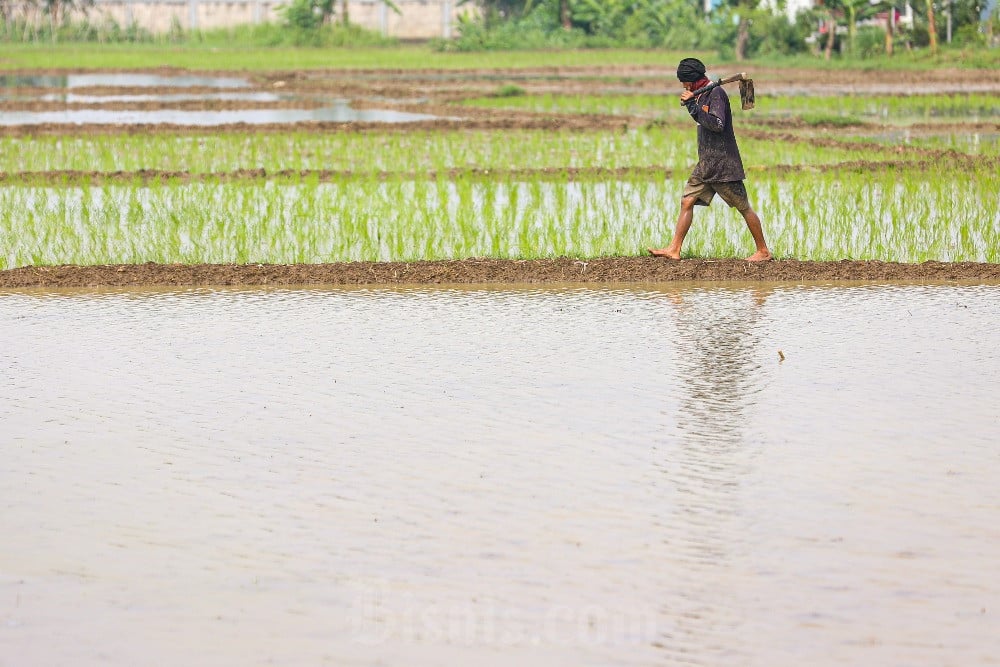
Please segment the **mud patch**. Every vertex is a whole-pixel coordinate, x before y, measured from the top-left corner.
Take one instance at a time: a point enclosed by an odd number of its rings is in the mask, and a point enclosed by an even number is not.
[[[75,287],[184,286],[503,284],[564,283],[611,283],[722,282],[827,282],[846,281],[879,282],[948,281],[1000,282],[1000,264],[928,262],[913,264],[871,261],[810,262],[786,259],[757,264],[735,259],[697,259],[674,261],[645,257],[620,257],[583,260],[568,258],[533,260],[468,259],[464,260],[370,263],[364,262],[287,265],[165,265],[152,263],[129,265],[28,267],[0,271],[0,288]]]
[[[156,170],[115,171],[111,172],[68,170],[25,172],[0,172],[0,183],[27,185],[91,185],[105,183],[184,183],[203,182],[210,183],[267,180],[279,182],[313,179],[319,182],[334,182],[374,179],[386,181],[434,180],[451,180],[461,177],[484,181],[511,181],[524,180],[552,182],[638,179],[669,179],[676,176],[672,168],[660,164],[641,167],[551,167],[507,169],[466,167],[442,170],[409,171],[291,170],[242,169],[225,172],[199,172]],[[855,160],[813,165],[760,165],[747,168],[754,173],[784,174],[805,172],[818,173],[849,171],[868,174],[907,169],[927,171],[939,169],[944,159],[954,168],[973,169],[991,167],[1000,169],[1000,157],[973,157],[949,151],[938,151],[923,159],[873,161]]]

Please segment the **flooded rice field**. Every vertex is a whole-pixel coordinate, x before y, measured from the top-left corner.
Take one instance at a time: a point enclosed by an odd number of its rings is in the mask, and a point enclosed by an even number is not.
[[[308,123],[450,123],[460,119],[468,124],[483,123],[484,117],[462,100],[502,96],[504,87],[531,98],[550,95],[583,98],[593,96],[663,96],[654,109],[634,113],[626,108],[616,113],[596,110],[585,118],[563,118],[556,126],[569,124],[596,129],[633,124],[663,117],[666,112],[678,112],[672,98],[678,89],[672,66],[657,67],[499,68],[492,70],[446,71],[319,70],[279,71],[251,75],[241,72],[192,73],[186,70],[81,72],[37,71],[13,72],[0,76],[0,126],[14,127],[130,125],[175,126],[286,125]],[[890,126],[931,119],[946,125],[978,120],[995,126],[1000,107],[995,101],[1000,89],[1000,76],[989,70],[878,71],[794,70],[768,68],[762,65],[754,68],[759,104],[754,116],[794,122],[799,102],[788,108],[787,99],[820,100],[813,110],[834,115],[854,115]],[[541,119],[493,108],[487,116],[501,127],[533,127]],[[916,108],[886,102],[887,98],[910,99],[938,95],[952,96],[954,101]],[[230,109],[215,109],[220,102],[235,103]],[[178,103],[195,108],[200,101],[204,108],[173,109]],[[612,123],[607,115],[622,117]],[[144,108],[117,108],[125,104]],[[259,112],[267,107],[271,116]]]
[[[143,110],[123,110],[83,109],[75,110],[6,112],[0,116],[0,124],[7,125],[87,124],[104,125],[131,124],[135,125],[158,124],[193,126],[214,126],[239,123],[251,125],[268,124],[283,124],[303,122],[409,122],[430,120],[436,118],[431,115],[385,110],[353,109],[347,102],[333,102],[330,106],[312,109],[241,109],[210,111],[193,111],[173,109]]]
[[[676,283],[626,287],[558,285],[547,287],[98,290],[25,290],[0,292],[0,438],[4,462],[0,469],[0,655],[16,664],[409,665],[474,664],[585,665],[994,664],[1000,649],[1000,486],[1000,403],[995,392],[1000,369],[1000,287],[958,284],[842,285]]]
[[[303,94],[278,94],[283,86],[254,90],[249,79],[229,76],[167,75],[134,72],[109,73],[13,75],[0,76],[0,126],[94,125],[139,125],[220,126],[232,124],[262,125],[269,124],[281,125],[308,122],[363,122],[394,123],[428,121],[437,118],[430,114],[371,108],[355,109],[350,100]],[[212,107],[229,102],[234,108],[218,109]],[[179,104],[195,108],[171,108]]]
[[[0,665],[585,665],[995,665],[1000,651],[1000,451],[999,211],[996,204],[999,71],[817,71],[756,68],[758,110],[736,115],[751,190],[778,260],[748,265],[745,227],[721,205],[699,214],[683,262],[645,257],[647,244],[667,242],[681,184],[695,157],[694,129],[678,104],[674,67],[497,69],[485,71],[10,72],[0,78],[0,292]]]
[[[100,87],[175,88],[185,88],[204,87],[216,89],[233,89],[246,88],[250,86],[246,78],[235,76],[217,76],[190,74],[176,74],[170,75],[142,72],[91,72],[81,73],[75,72],[62,74],[12,74],[0,76],[0,86],[7,88],[41,87],[72,90],[82,88]]]
[[[562,258],[586,268],[594,259],[618,259],[607,280],[632,282],[704,278],[700,268],[665,270],[647,263],[634,272],[637,256],[669,239],[681,186],[697,155],[693,127],[673,96],[679,91],[672,66],[655,67],[521,68],[463,71],[325,70],[193,73],[181,70],[83,72],[31,71],[7,73],[0,108],[0,140],[5,142],[0,230],[0,286],[118,285],[166,284],[246,284],[246,273],[260,267],[266,281],[292,285],[306,272],[311,282],[364,283],[343,263],[457,261],[465,264],[412,272],[432,282],[477,282],[479,259],[509,260],[499,282],[566,280],[533,261]],[[1000,227],[997,192],[1000,74],[994,70],[868,71],[782,70],[754,67],[759,105],[736,115],[752,201],[761,213],[775,257],[795,268],[778,267],[766,279],[885,279],[882,262],[915,264],[893,279],[995,277]],[[696,267],[749,254],[745,227],[719,204],[699,213],[686,248]],[[924,262],[976,263],[975,273],[943,277]],[[63,282],[58,266],[93,266]],[[851,121],[877,107],[884,120]],[[521,260],[532,260],[536,274],[523,273]],[[909,85],[910,94],[896,94],[890,84]],[[805,262],[826,263],[808,272]]]

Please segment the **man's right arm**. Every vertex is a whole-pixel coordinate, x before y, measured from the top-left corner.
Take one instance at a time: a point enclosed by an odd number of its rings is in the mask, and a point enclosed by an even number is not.
[[[680,96],[681,103],[684,104],[688,112],[697,123],[698,120],[697,105],[697,101],[691,91],[685,89]]]
[[[694,120],[708,130],[717,133],[722,132],[725,126],[723,118],[719,114],[720,110],[720,101],[715,91],[721,91],[721,88],[717,88],[712,91],[700,97],[707,103],[699,107],[699,101],[693,98],[687,102],[688,106],[688,111]]]

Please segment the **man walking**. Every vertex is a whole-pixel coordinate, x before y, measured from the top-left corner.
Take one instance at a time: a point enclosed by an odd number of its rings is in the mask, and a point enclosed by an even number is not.
[[[679,260],[684,239],[692,223],[695,205],[708,206],[716,194],[731,207],[737,209],[743,217],[756,245],[756,252],[746,259],[752,262],[771,260],[772,255],[765,242],[760,219],[751,207],[744,184],[745,174],[732,123],[732,113],[728,96],[721,85],[697,96],[691,92],[709,84],[705,65],[696,58],[684,58],[677,67],[677,76],[684,87],[680,99],[698,125],[698,161],[684,188],[674,235],[669,245],[661,249],[648,248],[653,256]]]

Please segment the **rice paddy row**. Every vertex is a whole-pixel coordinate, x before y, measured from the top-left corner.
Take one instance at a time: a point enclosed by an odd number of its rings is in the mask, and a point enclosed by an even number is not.
[[[940,119],[1000,119],[1000,99],[996,94],[974,93],[911,95],[884,95],[852,94],[825,96],[803,95],[770,95],[758,89],[753,116],[789,116],[818,113],[836,116],[856,116],[860,118],[884,121]],[[684,118],[686,113],[677,101],[677,94],[651,95],[590,95],[542,94],[487,97],[465,100],[463,104],[476,107],[551,113],[630,115],[648,117]],[[739,100],[736,88],[729,92],[732,99]]]
[[[387,133],[226,133],[215,135],[142,134],[110,136],[95,135],[0,138],[0,173],[59,171],[106,172],[150,170],[179,171],[200,174],[260,169],[270,172],[282,170],[383,171],[442,171],[454,169],[585,169],[597,167],[611,169],[662,166],[671,169],[688,169],[697,156],[696,136],[690,124],[621,132],[491,131]],[[897,159],[919,159],[919,154],[898,155],[892,148],[861,144],[854,145],[806,141],[776,141],[768,135],[741,134],[741,148],[747,166],[769,166],[785,164],[818,165],[868,159],[879,153]]]
[[[630,256],[669,240],[684,180],[697,155],[695,129],[672,95],[521,96],[472,100],[471,105],[559,114],[617,114],[656,120],[643,127],[620,130],[459,130],[254,131],[58,134],[0,138],[0,269],[29,265],[168,263],[295,263],[426,260],[477,257],[513,258]],[[736,118],[750,194],[776,256],[808,260],[961,261],[1000,262],[999,143],[988,135],[954,130],[964,123],[999,117],[996,95],[759,97],[756,111]],[[738,257],[750,253],[749,237],[739,216],[719,202],[707,209],[699,208],[685,251],[693,257]],[[781,119],[839,116],[875,117],[857,129],[817,130]],[[891,127],[948,117],[953,124],[936,138],[901,139]]]
[[[8,186],[0,189],[0,269],[29,265],[143,263],[307,263],[349,261],[399,261],[472,257],[516,258],[625,256],[643,253],[646,246],[663,244],[669,237],[683,181],[643,178],[585,181],[492,181],[460,176],[449,180],[384,181],[374,178],[332,183],[309,178],[293,183],[262,181],[174,183],[113,183],[52,187]],[[973,173],[942,172],[929,179],[926,172],[903,169],[875,174],[843,171],[795,176],[763,173],[746,182],[751,196],[762,216],[777,256],[811,260],[860,259],[913,262],[926,260],[1000,262],[1000,174],[986,167]],[[686,251],[697,257],[742,256],[750,251],[748,236],[740,218],[724,205],[698,210]]]

